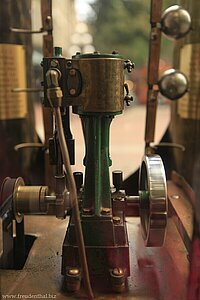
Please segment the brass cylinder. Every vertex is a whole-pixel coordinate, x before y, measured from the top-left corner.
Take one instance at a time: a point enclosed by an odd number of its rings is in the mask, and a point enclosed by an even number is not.
[[[15,204],[14,206],[17,214],[37,214],[46,213],[47,211],[47,205],[45,202],[45,195],[47,195],[48,187],[46,186],[26,186],[20,185],[15,192],[14,199]]]
[[[110,112],[114,113],[121,112],[124,107],[124,60],[120,58],[105,58],[101,57],[87,58],[81,58],[79,61],[79,69],[81,73],[83,85],[81,96],[82,98],[82,105],[81,110],[84,114],[84,112]]]

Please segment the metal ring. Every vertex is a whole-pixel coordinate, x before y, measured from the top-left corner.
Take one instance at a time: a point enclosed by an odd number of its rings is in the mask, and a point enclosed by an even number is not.
[[[12,197],[13,209],[13,216],[15,220],[19,223],[23,220],[23,214],[21,214],[17,212],[16,203],[16,197],[18,190],[19,186],[24,186],[24,182],[22,178],[21,177],[15,178],[6,177],[3,182],[0,192],[0,205],[10,197]]]
[[[24,186],[25,185],[24,180],[20,177],[18,177],[15,182],[13,193],[13,209],[15,220],[18,222],[16,223],[21,223],[23,219],[24,215],[18,212],[17,207],[17,202],[16,198],[17,200],[18,189],[20,186]]]
[[[139,184],[140,206],[140,217],[141,221],[142,233],[146,246],[155,247],[159,247],[163,245],[165,237],[167,221],[167,214],[168,208],[167,195],[166,180],[164,166],[162,160],[159,155],[148,155],[144,156],[140,170]]]

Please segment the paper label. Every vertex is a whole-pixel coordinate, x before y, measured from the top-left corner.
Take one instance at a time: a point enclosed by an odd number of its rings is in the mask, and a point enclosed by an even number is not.
[[[21,93],[17,93],[12,91],[13,89],[18,88],[26,88],[26,78],[25,55],[25,51],[23,45],[4,44],[0,44],[0,120],[24,118],[27,116],[27,96],[25,92]]]
[[[178,113],[182,118],[198,120],[200,119],[200,44],[196,43],[197,44],[188,44],[184,46],[181,50],[180,57],[180,70],[187,76],[189,83],[189,92],[185,94],[182,98],[178,100]]]

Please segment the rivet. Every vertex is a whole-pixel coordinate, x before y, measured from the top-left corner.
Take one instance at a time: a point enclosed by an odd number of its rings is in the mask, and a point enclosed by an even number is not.
[[[69,73],[71,76],[75,76],[76,72],[76,70],[74,69],[70,69]]]
[[[69,92],[71,96],[72,94],[72,96],[76,94],[76,90],[74,89],[70,89]]]
[[[111,210],[110,208],[104,208],[106,207],[102,208],[101,213],[104,214],[108,214],[112,211]]]
[[[73,268],[68,270],[68,274],[71,275],[75,276],[80,274],[80,270],[77,268]]]
[[[174,200],[176,200],[180,198],[180,196],[175,194],[171,196]]]
[[[67,61],[67,66],[70,67],[71,67],[72,63],[71,61]]]
[[[120,217],[116,216],[113,217],[113,222],[116,223],[120,223],[120,219],[121,221]]]
[[[83,213],[86,214],[92,214],[92,209],[90,208],[83,208]]]
[[[52,60],[50,64],[51,64],[51,67],[57,67],[58,65],[58,61],[56,60]]]
[[[120,268],[115,268],[112,270],[112,274],[115,276],[120,276],[124,275],[124,271]]]

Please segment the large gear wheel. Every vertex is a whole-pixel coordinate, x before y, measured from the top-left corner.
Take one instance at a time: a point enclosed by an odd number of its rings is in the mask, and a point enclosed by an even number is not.
[[[144,156],[140,170],[139,185],[140,207],[140,217],[141,221],[142,233],[146,246],[153,247],[159,247],[163,245],[165,237],[166,232],[167,220],[168,204],[167,199],[167,192],[165,172],[162,160],[159,155],[148,155]]]

